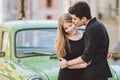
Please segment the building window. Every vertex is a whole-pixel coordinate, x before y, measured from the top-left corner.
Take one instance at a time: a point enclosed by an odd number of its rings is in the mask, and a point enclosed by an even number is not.
[[[48,15],[46,18],[48,19],[52,19],[52,16]]]
[[[52,5],[52,0],[47,0],[47,7],[51,7]]]

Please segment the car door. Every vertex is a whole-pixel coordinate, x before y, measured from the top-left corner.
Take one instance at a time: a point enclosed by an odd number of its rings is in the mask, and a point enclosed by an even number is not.
[[[6,58],[9,54],[8,53],[8,40],[9,36],[8,29],[4,27],[0,27],[0,79],[3,80],[8,80],[5,78],[6,74],[5,76],[6,71],[10,70],[6,67],[7,66],[6,62]]]

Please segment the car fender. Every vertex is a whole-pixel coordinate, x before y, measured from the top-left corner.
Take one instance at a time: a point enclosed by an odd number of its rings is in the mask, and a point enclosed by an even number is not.
[[[118,65],[110,65],[110,68],[116,73],[112,75],[114,76],[113,77],[117,78],[116,79],[116,80],[120,80],[120,66]]]

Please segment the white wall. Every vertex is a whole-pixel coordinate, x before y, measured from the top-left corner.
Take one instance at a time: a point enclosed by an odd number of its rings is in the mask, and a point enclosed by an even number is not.
[[[4,22],[3,21],[3,0],[0,0],[0,23]]]

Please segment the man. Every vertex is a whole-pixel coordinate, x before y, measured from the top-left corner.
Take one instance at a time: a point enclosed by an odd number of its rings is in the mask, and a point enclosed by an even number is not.
[[[77,3],[73,5],[73,6],[69,8],[69,13],[70,13],[72,17],[72,21],[73,21],[75,25],[79,27],[80,26],[85,25],[86,27],[84,35],[85,48],[83,54],[79,57],[72,60],[66,61],[65,59],[61,58],[60,64],[61,68],[63,68],[68,67],[68,68],[73,65],[79,64],[84,62],[89,63],[87,62],[91,62],[90,65],[87,66],[87,68],[85,68],[84,75],[84,80],[108,80],[108,78],[112,76],[111,71],[110,73],[110,68],[109,68],[107,60],[107,56],[109,44],[109,39],[108,34],[103,24],[98,21],[97,20],[96,18],[92,18],[91,15],[90,8],[86,2],[77,2]]]

